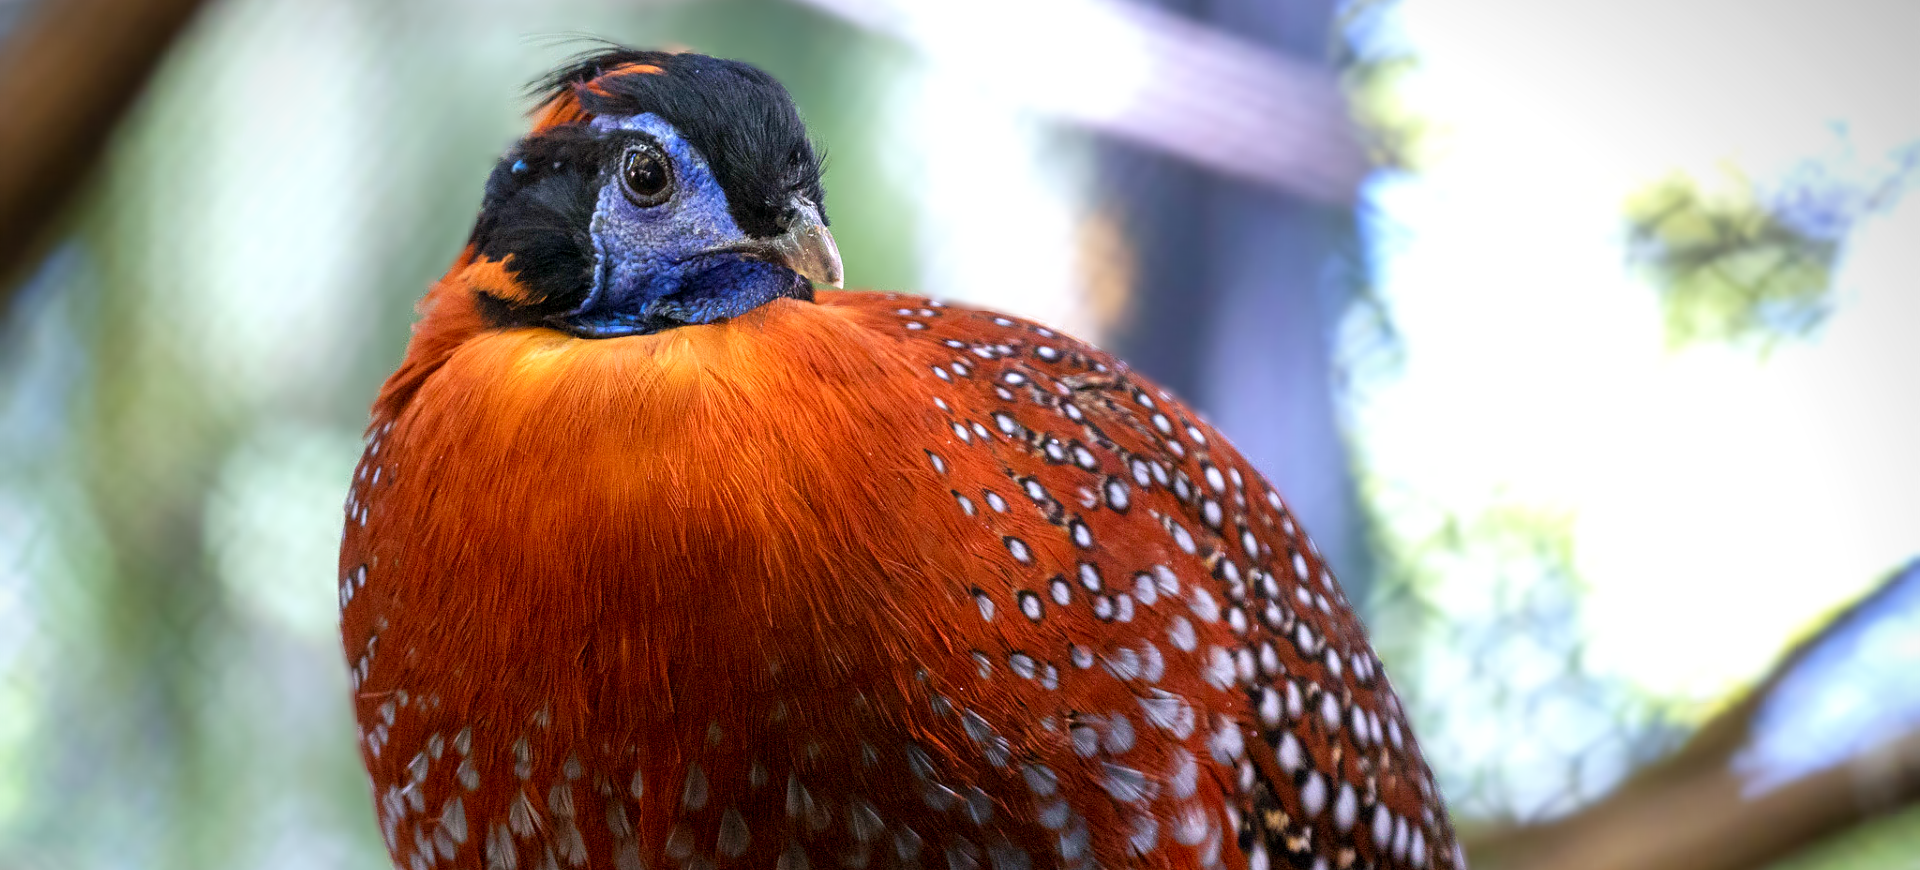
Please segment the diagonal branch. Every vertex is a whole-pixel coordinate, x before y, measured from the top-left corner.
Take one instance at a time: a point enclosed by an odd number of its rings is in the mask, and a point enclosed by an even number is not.
[[[199,0],[38,0],[0,46],[0,105],[5,107],[6,120],[0,128],[0,244],[0,313],[6,312],[32,261],[46,248],[54,223],[97,161],[116,125],[141,93],[161,59],[203,2]]]
[[[1799,693],[1810,683],[1858,678],[1859,662],[1846,660],[1849,652],[1859,656],[1861,638],[1873,630],[1910,631],[1906,623],[1920,622],[1920,565],[1917,561],[1791,652],[1747,697],[1706,724],[1690,743],[1670,758],[1640,773],[1608,797],[1570,816],[1547,823],[1490,833],[1469,844],[1476,866],[1484,870],[1733,870],[1764,866],[1889,811],[1920,802],[1920,727],[1878,740],[1871,733],[1849,736],[1846,724],[1821,723],[1822,738],[1841,746],[1858,744],[1850,756],[1762,788],[1746,760],[1779,724],[1777,712],[1810,716]],[[1888,710],[1920,704],[1920,699],[1879,696],[1875,702]],[[1920,672],[1920,663],[1880,662],[1881,666]]]

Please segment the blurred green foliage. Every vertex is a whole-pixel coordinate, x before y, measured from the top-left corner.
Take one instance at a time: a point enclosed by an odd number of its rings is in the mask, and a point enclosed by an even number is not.
[[[1371,633],[1383,659],[1395,668],[1395,684],[1421,728],[1422,741],[1456,817],[1470,825],[1492,822],[1524,823],[1568,812],[1604,794],[1636,768],[1677,746],[1686,729],[1675,712],[1623,679],[1594,672],[1586,658],[1587,631],[1579,608],[1587,584],[1576,567],[1572,517],[1564,513],[1513,503],[1496,504],[1468,517],[1413,503],[1368,478],[1368,504],[1376,513],[1375,549],[1383,565]],[[1385,510],[1395,513],[1400,534],[1387,534]]]
[[[1674,175],[1633,197],[1626,205],[1632,255],[1664,299],[1669,343],[1715,342],[1756,343],[1765,348],[1780,339],[1807,335],[1824,321],[1833,307],[1831,284],[1840,240],[1818,236],[1795,224],[1744,178],[1734,177],[1721,189],[1709,189],[1694,178]]]
[[[1773,865],[1769,870],[1920,870],[1920,808],[1909,808],[1883,817],[1808,849],[1804,853]]]
[[[1376,167],[1386,170],[1416,170],[1421,156],[1418,149],[1431,130],[1431,124],[1409,104],[1405,84],[1419,68],[1419,57],[1397,30],[1397,15],[1401,0],[1351,0],[1340,7],[1333,40],[1333,58],[1352,115]]]

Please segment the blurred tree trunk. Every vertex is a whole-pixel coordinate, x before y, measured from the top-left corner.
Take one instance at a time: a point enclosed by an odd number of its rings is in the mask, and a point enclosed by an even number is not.
[[[6,122],[0,125],[0,176],[0,312],[8,311],[15,290],[25,281],[23,273],[48,243],[49,229],[96,162],[117,123],[142,92],[155,67],[202,4],[202,0],[41,0],[31,3],[0,47],[0,106],[6,106]]]
[[[1355,241],[1351,208],[1313,203],[1267,188],[1212,174],[1164,156],[1119,143],[1103,145],[1100,188],[1127,222],[1139,258],[1135,297],[1129,319],[1116,330],[1115,343],[1124,359],[1198,406],[1277,487],[1299,515],[1357,607],[1365,604],[1373,569],[1367,554],[1350,459],[1338,419],[1331,335],[1347,299],[1332,279],[1338,259]],[[1336,4],[1328,0],[1166,0],[1156,4],[1304,62],[1325,65]]]

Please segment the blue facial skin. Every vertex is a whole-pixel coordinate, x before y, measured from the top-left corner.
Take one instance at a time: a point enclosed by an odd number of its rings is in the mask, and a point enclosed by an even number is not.
[[[666,122],[651,113],[624,117],[601,116],[591,121],[594,132],[617,139],[649,137],[671,161],[675,187],[669,200],[652,207],[637,206],[625,193],[617,162],[601,188],[589,228],[595,253],[593,284],[586,302],[562,318],[569,328],[582,336],[599,338],[650,333],[680,325],[710,323],[738,316],[778,297],[807,295],[812,285],[790,268],[742,254],[714,249],[748,240],[730,215],[725,194],[702,156]]]

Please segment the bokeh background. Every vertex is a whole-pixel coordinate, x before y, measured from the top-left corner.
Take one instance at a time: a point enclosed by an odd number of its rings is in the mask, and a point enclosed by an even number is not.
[[[828,205],[852,287],[916,290],[1038,318],[1107,345],[1196,404],[1287,492],[1370,623],[1479,866],[1920,868],[1920,571],[1901,573],[1920,552],[1920,202],[1920,5],[1898,1],[1386,0],[207,0],[167,47],[70,195],[45,195],[0,235],[34,242],[8,266],[0,308],[0,868],[379,868],[385,860],[358,761],[335,625],[340,508],[374,391],[401,356],[415,301],[465,239],[490,165],[525,124],[525,84],[596,37],[749,59],[784,80],[828,155]],[[138,7],[137,0],[9,0],[0,4],[0,76],[60,6]],[[88,65],[127,63],[106,39],[77,46]]]

